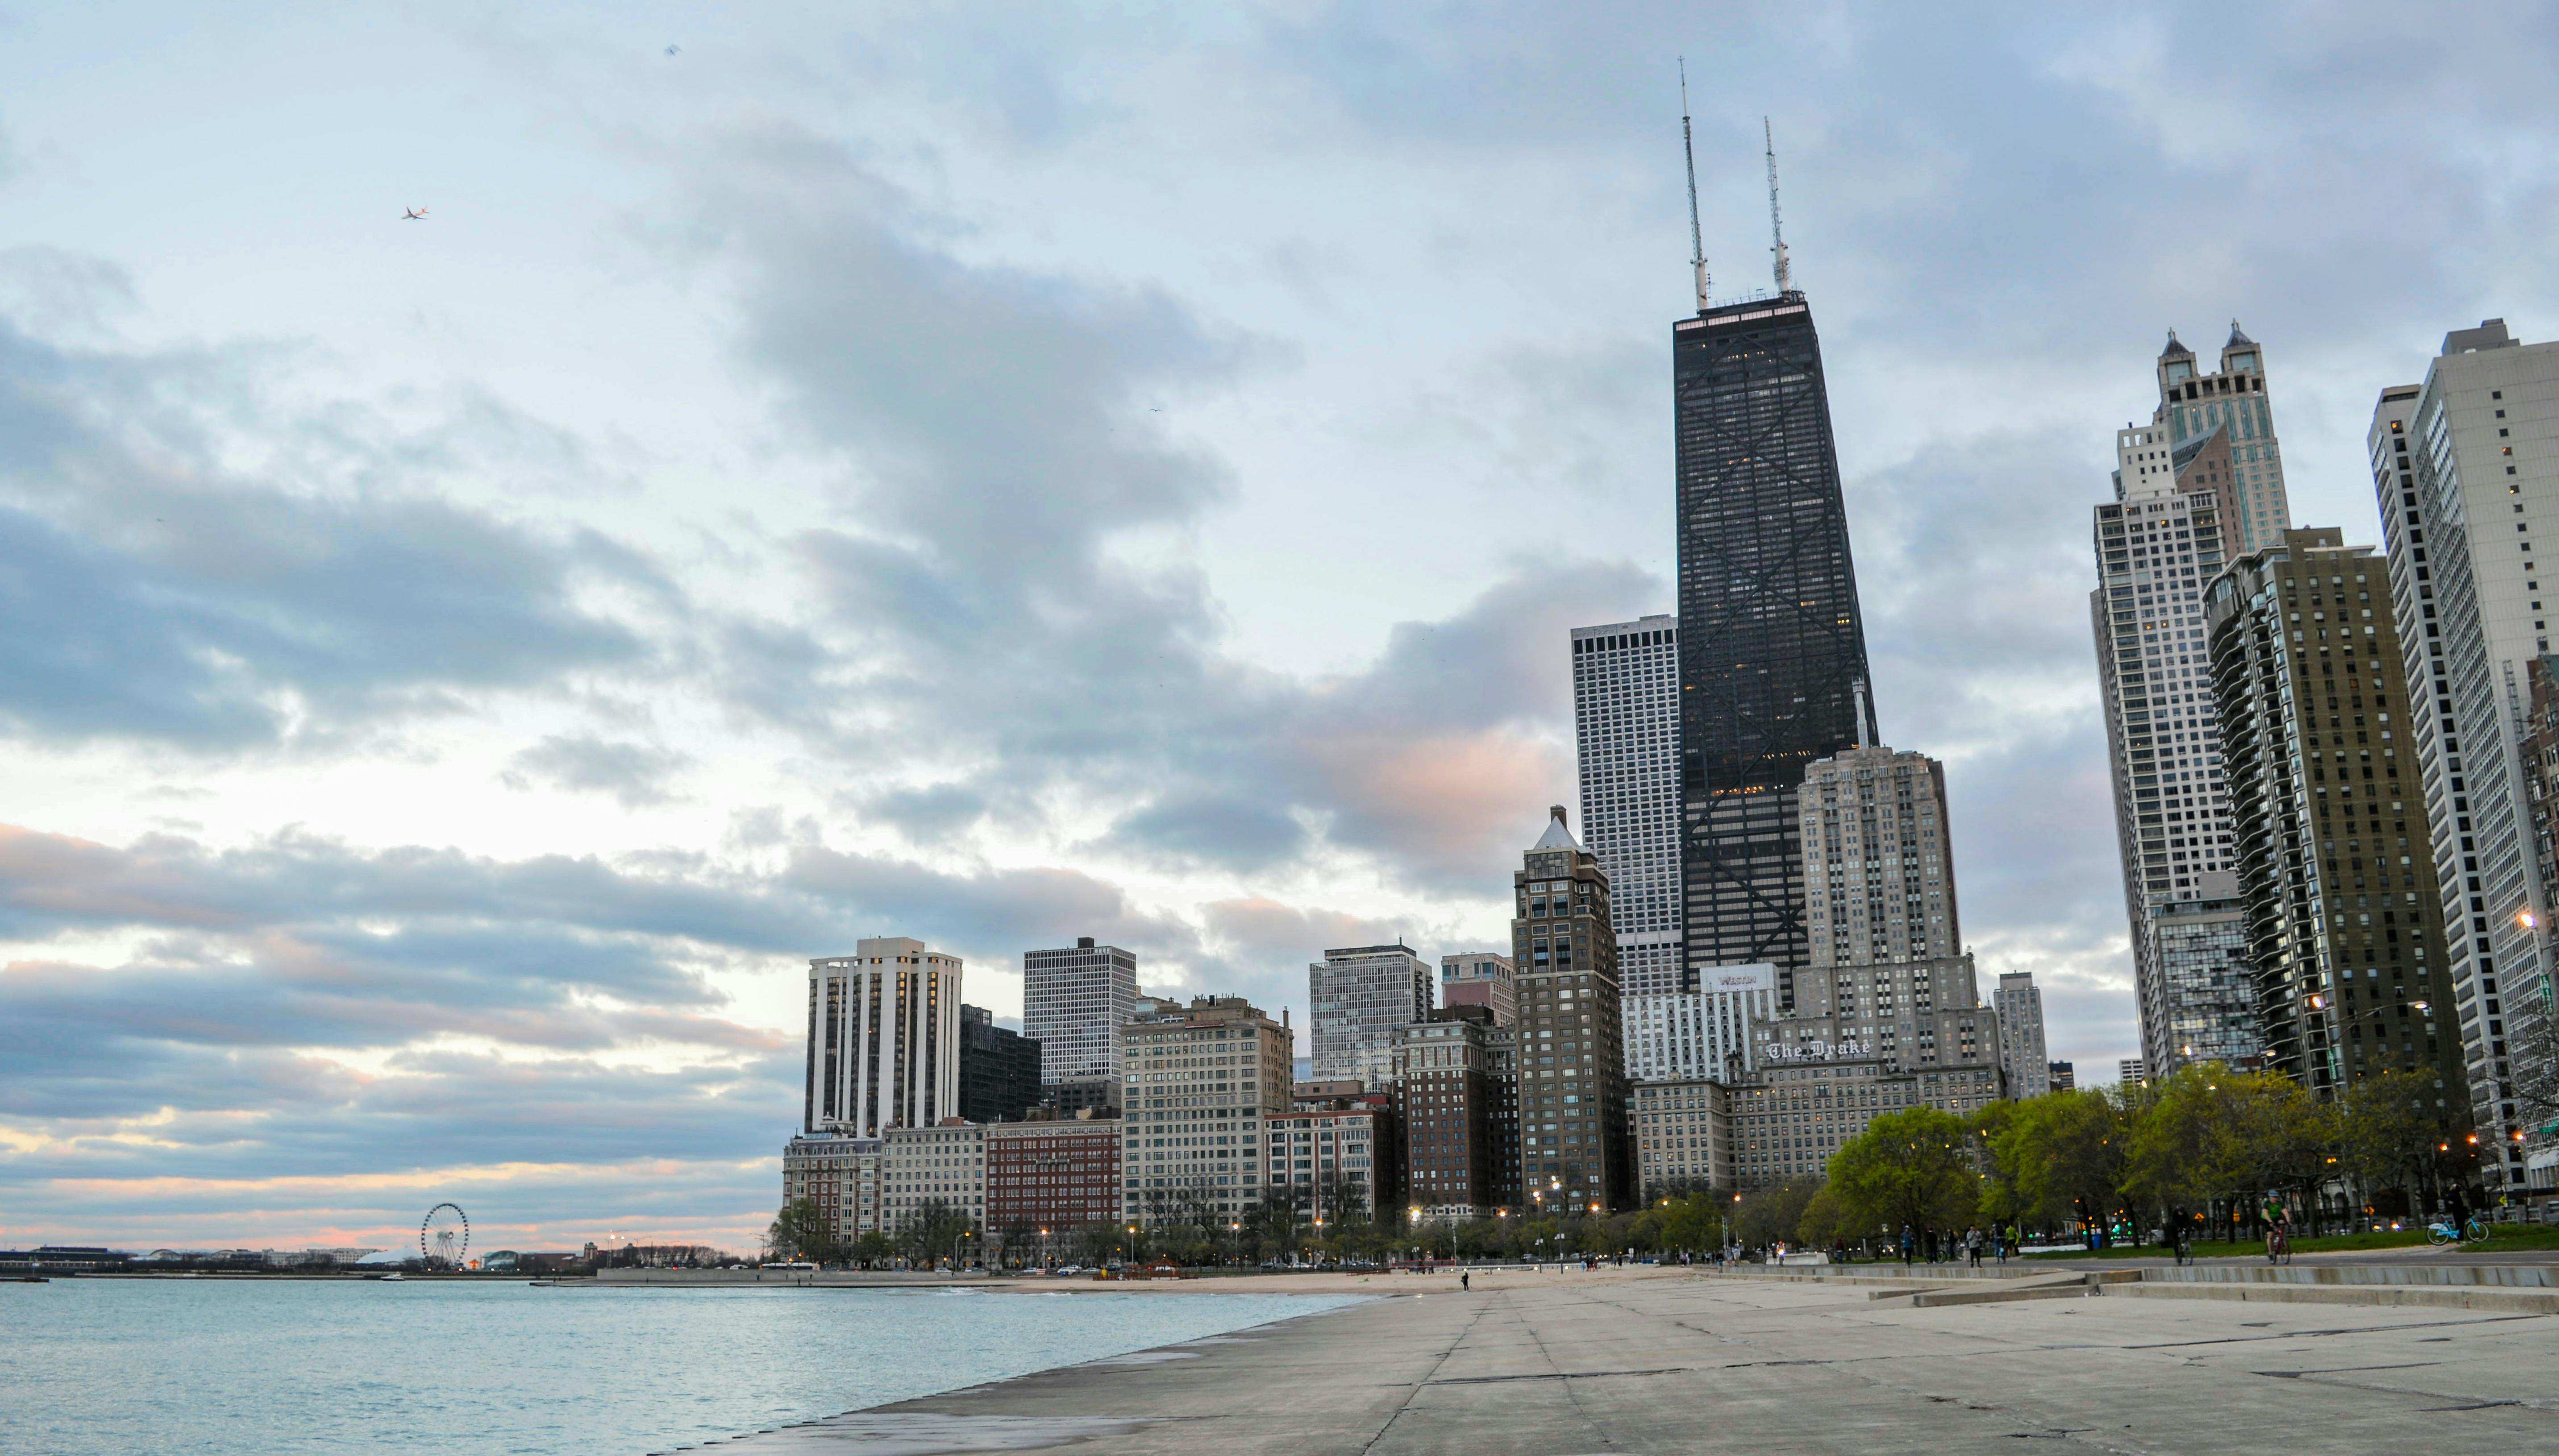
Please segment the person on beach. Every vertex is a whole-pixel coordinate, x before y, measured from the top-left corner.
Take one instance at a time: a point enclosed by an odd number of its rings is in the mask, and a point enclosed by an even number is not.
[[[1470,1272],[1461,1270],[1461,1290],[1470,1291]]]

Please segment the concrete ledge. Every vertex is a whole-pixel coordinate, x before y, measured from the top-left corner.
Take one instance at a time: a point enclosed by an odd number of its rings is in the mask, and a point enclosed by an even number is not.
[[[2405,1285],[2559,1290],[2559,1266],[2544,1264],[2521,1265],[2373,1263],[2367,1264],[2318,1262],[2286,1264],[2218,1264],[2147,1269],[2144,1277],[2151,1282],[2333,1285]]]
[[[2448,1287],[2395,1284],[2243,1283],[2147,1279],[2135,1282],[2106,1285],[2101,1292],[2108,1297],[2206,1299],[2242,1302],[2454,1308],[2477,1311],[2536,1315],[2559,1314],[2559,1291]]]

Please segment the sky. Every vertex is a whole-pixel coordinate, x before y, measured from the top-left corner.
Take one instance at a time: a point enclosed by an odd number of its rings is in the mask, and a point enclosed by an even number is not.
[[[2050,1053],[2099,1083],[2138,1046],[2086,594],[2114,428],[2146,415],[2167,331],[2209,353],[2236,318],[2264,348],[2296,519],[2378,538],[2359,440],[2379,388],[2420,378],[2444,332],[2501,316],[2528,342],[2552,333],[2559,21],[2515,6],[0,6],[0,1240],[191,1246],[399,1245],[438,1199],[462,1203],[488,1246],[572,1247],[589,1238],[754,1245],[798,1115],[807,958],[903,934],[965,958],[967,999],[1017,1016],[1021,952],[1088,935],[1135,950],[1147,988],[1304,1010],[1305,964],[1327,946],[1400,938],[1427,954],[1506,945],[1509,874],[1573,785],[1567,630],[1671,607],[1670,322],[1692,309],[1677,65],[1689,68],[1705,244],[1721,292],[1767,283],[1763,116],[1777,137],[1790,258],[1820,323],[1884,739],[1947,764],[1962,925],[1983,976],[2030,969],[2044,991]]]

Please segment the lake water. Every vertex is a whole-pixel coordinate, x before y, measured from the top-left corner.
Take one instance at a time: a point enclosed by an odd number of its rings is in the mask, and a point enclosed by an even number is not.
[[[232,1456],[419,1450],[461,1456],[633,1456],[1335,1308],[1353,1298],[1285,1295],[980,1293],[963,1290],[538,1288],[521,1282],[61,1279],[46,1285],[0,1284],[0,1451],[58,1456]]]

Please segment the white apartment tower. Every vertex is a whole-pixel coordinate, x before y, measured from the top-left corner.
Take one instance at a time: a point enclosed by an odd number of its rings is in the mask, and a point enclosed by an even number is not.
[[[2524,1027],[2552,1012],[2549,934],[2550,888],[2540,882],[2521,745],[2530,701],[2526,663],[2551,649],[2539,559],[2551,554],[2555,595],[2559,590],[2559,343],[2519,345],[2498,318],[2449,334],[2423,384],[2383,390],[2368,436],[2406,680],[2434,853],[2468,1086],[2465,1091],[2480,1137],[2483,1173],[2496,1186],[2523,1186],[2534,1112],[2516,1101],[2516,1044]]]
[[[1309,963],[1309,986],[1312,1081],[1358,1080],[1373,1091],[1394,1085],[1393,1047],[1396,1029],[1424,1019],[1434,1003],[1434,976],[1430,966],[1406,946],[1396,945],[1326,949],[1324,961]]]
[[[2164,1074],[2189,1061],[2246,1059],[2262,1049],[2231,843],[2233,827],[2209,683],[2201,590],[2231,558],[2280,540],[2289,516],[2262,350],[2234,324],[2214,373],[2198,373],[2196,356],[2172,334],[2154,368],[2159,402],[2152,421],[2119,430],[2113,501],[2096,508],[2092,541],[2101,583],[2091,595],[2145,1062]]]
[[[2000,1023],[2002,1059],[2007,1075],[2009,1096],[2020,1099],[2043,1095],[2051,1090],[2040,992],[2030,972],[2002,972],[1992,1002]]]
[[[1574,629],[1571,634],[1582,837],[1612,886],[1612,928],[1618,943],[1620,984],[1627,995],[1665,993],[1693,987],[1694,979],[1682,962],[1682,898],[1678,765],[1679,681],[1676,617],[1655,614],[1636,621]]]
[[[1847,751],[1810,765],[1798,798],[1805,864],[1809,971],[1951,957],[1961,946],[1942,765],[1922,754],[1872,745]]]
[[[1701,970],[1698,989],[1621,997],[1626,1069],[1630,1081],[1645,1083],[1736,1080],[1756,1069],[1751,1027],[1777,1017],[1777,973],[1772,963],[1712,967]]]
[[[1041,1042],[1041,1075],[1044,1086],[1118,1081],[1124,1069],[1123,1030],[1131,1016],[1137,992],[1136,960],[1131,951],[1097,944],[1088,936],[1071,947],[1025,951],[1023,1036]]]
[[[861,939],[853,956],[811,959],[804,1133],[877,1137],[890,1127],[926,1127],[959,1114],[959,1062],[962,961],[928,949],[922,942],[903,938]]]

